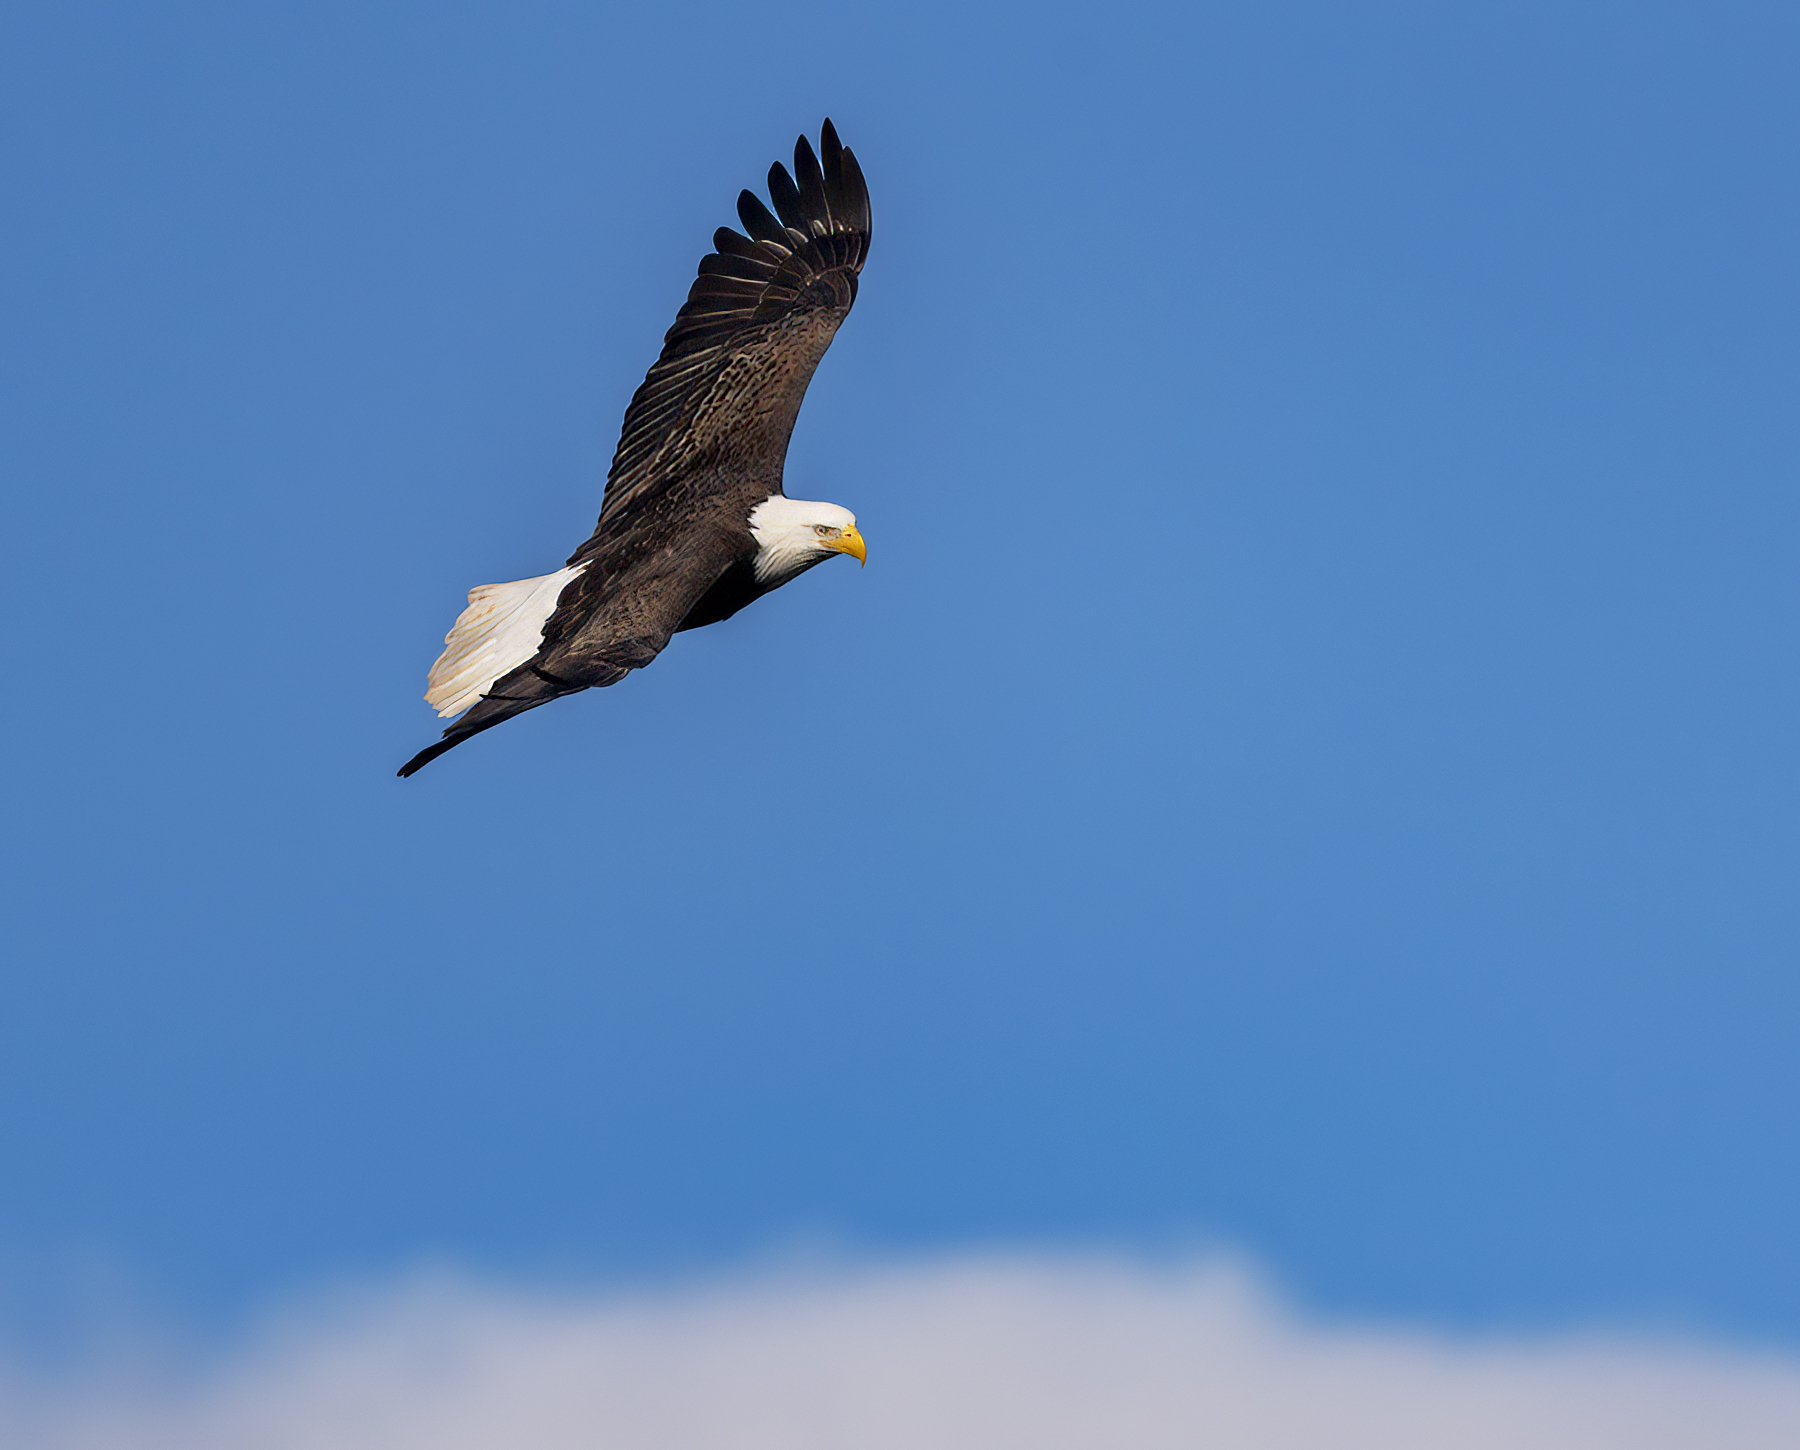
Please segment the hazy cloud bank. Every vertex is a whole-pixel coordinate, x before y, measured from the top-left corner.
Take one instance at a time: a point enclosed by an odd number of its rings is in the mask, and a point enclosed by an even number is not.
[[[0,1443],[26,1450],[800,1450],[1443,1450],[1675,1450],[1772,1450],[1800,1445],[1800,1360],[1671,1343],[1608,1339],[1456,1342],[1416,1332],[1312,1324],[1284,1311],[1245,1274],[1215,1265],[1155,1271],[1099,1261],[987,1259],[821,1275],[778,1276],[651,1295],[561,1298],[438,1278],[291,1318],[230,1361],[182,1382],[119,1369],[53,1384],[18,1372],[0,1376]]]

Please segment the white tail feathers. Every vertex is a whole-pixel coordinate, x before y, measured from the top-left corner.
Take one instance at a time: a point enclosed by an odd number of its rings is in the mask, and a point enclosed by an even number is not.
[[[543,627],[554,611],[563,588],[587,566],[586,562],[537,578],[478,587],[469,592],[469,604],[446,637],[446,648],[430,669],[425,699],[442,718],[456,715],[473,706],[497,679],[532,658],[541,646]]]

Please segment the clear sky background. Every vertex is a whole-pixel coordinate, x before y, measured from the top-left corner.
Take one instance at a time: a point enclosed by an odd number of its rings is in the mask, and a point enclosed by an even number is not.
[[[358,4],[12,4],[0,53],[0,465],[4,470],[6,966],[0,980],[0,1309],[14,1336],[45,1341],[102,1280],[208,1323],[326,1280],[444,1259],[493,1274],[603,1281],[705,1270],[820,1235],[879,1257],[977,1247],[1240,1248],[1313,1309],[1468,1328],[1655,1321],[1800,1346],[1800,859],[1797,656],[1800,12],[1781,4],[682,5]],[[871,544],[867,570],[833,562],[725,625],[679,638],[650,670],[488,733],[403,783],[392,772],[439,729],[419,693],[468,588],[551,570],[591,528],[621,414],[735,195],[830,114],[870,178],[876,234],[858,305],[814,382],[789,458],[788,491],[852,507]]]

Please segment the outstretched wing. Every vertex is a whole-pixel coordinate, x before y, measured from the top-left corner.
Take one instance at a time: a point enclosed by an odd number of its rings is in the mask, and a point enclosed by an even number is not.
[[[653,661],[694,606],[735,558],[740,545],[725,531],[704,525],[680,531],[625,529],[614,535],[592,568],[576,566],[542,578],[477,589],[470,596],[471,606],[446,642],[452,647],[438,662],[450,674],[443,697],[427,696],[445,712],[468,708],[441,737],[399,769],[404,778],[466,739],[564,695],[613,684]]]
[[[696,473],[777,485],[789,438],[809,379],[854,300],[871,233],[869,197],[859,165],[826,120],[817,156],[804,135],[796,142],[794,176],[777,162],[768,177],[773,213],[748,189],[737,200],[745,235],[722,227],[664,343],[663,352],[628,405],[595,534],[569,561],[594,557],[610,529]]]

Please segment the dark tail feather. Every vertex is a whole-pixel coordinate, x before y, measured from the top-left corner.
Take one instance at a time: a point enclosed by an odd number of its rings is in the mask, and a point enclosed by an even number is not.
[[[492,694],[485,696],[445,730],[443,738],[420,752],[399,769],[397,775],[402,778],[409,777],[431,761],[470,738],[533,708],[584,688],[558,682],[526,666],[495,683]]]

